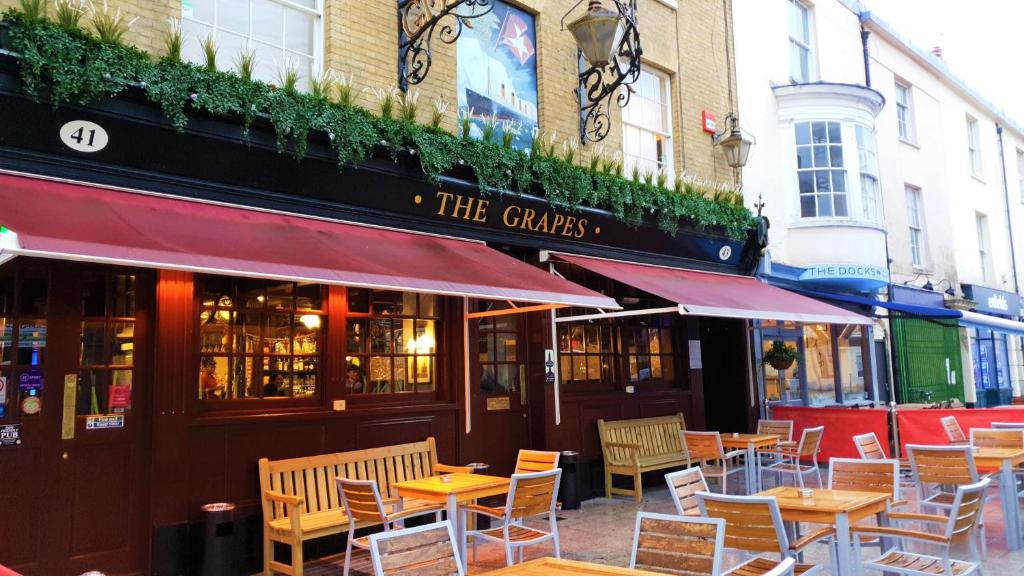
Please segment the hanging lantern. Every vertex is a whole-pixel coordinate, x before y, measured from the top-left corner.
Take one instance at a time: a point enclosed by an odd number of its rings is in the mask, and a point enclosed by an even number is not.
[[[608,64],[621,41],[624,33],[624,29],[618,12],[604,8],[599,0],[591,0],[588,5],[587,12],[579,18],[567,25],[586,61],[592,66],[602,67]]]

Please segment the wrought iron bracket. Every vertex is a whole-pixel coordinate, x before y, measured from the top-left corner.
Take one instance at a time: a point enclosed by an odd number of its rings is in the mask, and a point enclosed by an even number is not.
[[[419,84],[426,78],[432,63],[431,44],[436,30],[440,41],[452,45],[459,37],[465,25],[471,26],[470,20],[489,14],[493,9],[493,0],[398,0],[398,28],[399,42],[398,65],[398,88],[405,92],[410,84]]]
[[[620,107],[625,107],[629,101],[632,90],[627,87],[639,79],[641,66],[640,61],[642,51],[637,23],[637,0],[613,0],[623,22],[624,32],[607,65],[586,67],[586,62],[581,53],[578,53],[579,69],[579,87],[575,90],[579,100],[580,114],[580,144],[602,141],[607,135],[610,128],[609,109],[613,101]]]

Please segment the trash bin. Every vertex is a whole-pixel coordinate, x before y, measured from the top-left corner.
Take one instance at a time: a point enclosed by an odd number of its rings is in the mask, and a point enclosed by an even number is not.
[[[473,462],[466,465],[467,467],[472,468],[474,474],[487,474],[490,468],[490,464],[479,462]],[[476,519],[476,529],[480,530],[489,529],[491,525],[489,517],[479,514],[473,515]],[[494,497],[483,499],[480,503],[485,505],[498,506],[502,505],[503,501],[499,503]]]
[[[203,550],[201,574],[205,576],[215,576],[233,574],[233,544],[235,528],[234,521],[235,504],[221,502],[206,504],[201,507],[203,514]]]
[[[579,453],[575,451],[561,451],[559,459],[559,466],[562,470],[559,492],[559,500],[561,501],[563,509],[575,510],[580,508],[579,488],[578,490],[579,477],[577,470]]]

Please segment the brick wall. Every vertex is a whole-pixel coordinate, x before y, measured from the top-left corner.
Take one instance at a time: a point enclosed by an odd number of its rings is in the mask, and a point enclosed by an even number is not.
[[[639,23],[644,53],[643,63],[670,76],[672,88],[672,120],[674,165],[677,173],[687,172],[717,181],[732,182],[733,174],[720,150],[712,146],[711,137],[701,131],[700,111],[709,110],[717,116],[721,128],[730,109],[728,82],[733,68],[726,58],[727,17],[723,5],[731,11],[731,0],[682,0],[677,8],[672,0],[639,0]],[[397,55],[396,2],[380,0],[325,0],[323,66],[354,75],[357,88],[387,88],[397,83]],[[577,82],[576,47],[570,32],[562,31],[560,21],[570,2],[543,0],[523,0],[513,4],[535,15],[537,28],[537,55],[540,128],[546,132],[557,132],[559,139],[578,137],[578,104],[574,91]],[[180,17],[180,0],[108,0],[111,10],[121,9],[128,19],[139,17],[126,36],[130,42],[154,54],[163,53],[163,39],[170,17]],[[456,71],[454,46],[434,40],[433,45],[433,65],[427,80],[413,89],[419,91],[421,121],[427,121],[433,100],[440,95],[450,103],[446,128],[455,132]],[[610,112],[612,124],[608,137],[602,142],[585,146],[581,151],[581,162],[597,149],[611,153],[622,148],[621,110],[613,106]],[[372,110],[376,109],[376,100],[368,90],[360,95],[359,103]],[[0,10],[17,5],[19,0],[0,0]]]

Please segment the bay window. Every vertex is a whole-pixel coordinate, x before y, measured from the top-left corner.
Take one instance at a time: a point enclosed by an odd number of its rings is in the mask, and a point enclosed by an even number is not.
[[[840,123],[829,121],[815,121],[795,123],[796,136],[797,170],[801,216],[805,218],[820,217],[845,217],[849,215],[847,200],[846,171],[844,162]]]

